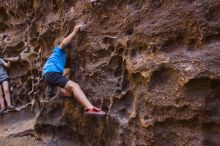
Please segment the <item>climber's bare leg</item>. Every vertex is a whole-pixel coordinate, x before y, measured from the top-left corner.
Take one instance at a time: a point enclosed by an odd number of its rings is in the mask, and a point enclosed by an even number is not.
[[[8,81],[4,81],[2,84],[5,96],[5,97],[8,107],[12,107],[10,94],[9,89],[9,82]]]
[[[65,88],[65,89],[69,89],[73,92],[74,96],[78,99],[85,108],[85,110],[84,114],[88,116],[105,116],[106,114],[105,112],[100,109],[99,109],[92,105],[83,92],[78,84],[70,80],[66,83]]]
[[[89,109],[93,109],[94,107],[89,101],[83,92],[78,84],[70,80],[69,80],[65,86],[65,89],[70,90],[72,91],[74,95],[80,102],[85,108]]]
[[[3,96],[3,93],[1,85],[0,86],[0,104],[2,109],[6,108],[5,107],[5,104]]]

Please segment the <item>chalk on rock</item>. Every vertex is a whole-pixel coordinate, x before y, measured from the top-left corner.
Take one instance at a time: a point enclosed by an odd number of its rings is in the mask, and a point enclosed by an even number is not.
[[[88,26],[89,25],[83,24],[82,24],[80,28],[80,31],[84,31]]]

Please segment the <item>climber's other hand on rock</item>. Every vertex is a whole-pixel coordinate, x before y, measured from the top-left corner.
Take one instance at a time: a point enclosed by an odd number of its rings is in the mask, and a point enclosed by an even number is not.
[[[83,25],[82,23],[79,24],[74,27],[74,28],[73,32],[63,39],[60,45],[61,50],[62,49],[65,49],[66,47],[77,34],[80,29]]]
[[[83,26],[82,22],[81,24],[79,24],[74,27],[74,31],[77,32],[81,29],[80,28],[84,27]]]
[[[15,58],[11,58],[10,57],[9,61],[13,62],[17,60]]]

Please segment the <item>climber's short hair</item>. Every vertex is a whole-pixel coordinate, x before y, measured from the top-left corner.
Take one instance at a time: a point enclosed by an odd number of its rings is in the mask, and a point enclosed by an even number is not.
[[[64,38],[65,37],[60,37],[56,39],[55,38],[54,44],[55,46],[60,45]]]

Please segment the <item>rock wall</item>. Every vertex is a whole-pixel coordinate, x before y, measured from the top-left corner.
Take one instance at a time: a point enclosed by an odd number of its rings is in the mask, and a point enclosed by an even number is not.
[[[220,0],[214,0],[30,0],[0,0],[0,48],[5,58],[17,58],[10,69],[12,101],[20,108],[19,114],[29,111],[32,115],[23,116],[23,120],[11,115],[11,119],[18,119],[32,126],[21,131],[16,131],[14,135],[34,137],[48,145],[70,146],[75,145],[90,145],[123,146],[127,145],[140,146],[158,146],[162,145],[177,146],[181,145],[194,146],[215,146],[220,145],[220,27]],[[78,51],[78,58],[72,62],[73,72],[75,81],[79,83],[91,102],[109,113],[105,119],[90,118],[83,115],[83,108],[74,98],[68,99],[56,97],[47,102],[43,102],[45,85],[38,80],[42,65],[51,52],[55,39],[62,36],[67,36],[73,29],[76,23],[83,21],[88,25],[87,29],[80,33],[72,44]],[[0,118],[7,119],[8,114],[4,114]],[[7,139],[8,134],[1,136]],[[9,119],[8,126],[13,123]],[[4,124],[5,119],[0,124]]]

